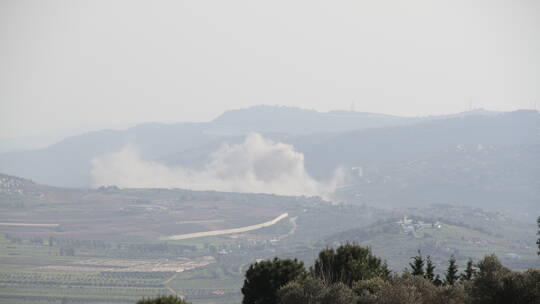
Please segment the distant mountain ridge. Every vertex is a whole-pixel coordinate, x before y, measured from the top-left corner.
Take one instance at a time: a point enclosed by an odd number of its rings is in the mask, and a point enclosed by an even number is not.
[[[304,135],[312,133],[331,132],[338,132],[357,129],[373,128],[377,127],[402,125],[417,122],[420,118],[399,117],[390,115],[345,111],[320,112],[313,110],[309,110],[289,107],[269,106],[262,105],[245,109],[231,110],[227,111],[211,122],[218,125],[234,126],[246,130],[264,132],[284,133],[293,134]]]
[[[349,131],[335,134],[322,140],[316,139],[312,142],[305,142],[295,145],[299,151],[306,155],[306,165],[310,168],[316,168],[323,171],[313,171],[312,173],[321,178],[326,175],[339,165],[348,165],[353,166],[365,163],[417,160],[430,155],[453,149],[459,145],[493,145],[499,147],[540,144],[540,115],[535,111],[522,110],[493,116],[481,116],[475,115],[425,121],[403,127],[388,127]]]
[[[232,126],[253,131],[294,134],[301,135],[305,135],[314,133],[335,132],[340,132],[363,129],[385,127],[406,125],[429,120],[435,120],[468,116],[472,115],[491,116],[500,114],[502,112],[488,111],[481,109],[477,109],[470,111],[447,115],[438,115],[422,117],[403,117],[385,114],[349,111],[339,110],[341,111],[319,112],[314,110],[310,110],[283,106],[274,106],[262,105],[243,109],[231,110],[225,112],[211,122],[218,125]]]
[[[491,133],[484,129],[489,136],[495,138],[505,133],[503,128],[510,128],[504,138],[516,142],[515,131],[527,128],[524,124],[538,116],[538,112],[526,111],[501,114],[480,110],[447,116],[416,117],[410,118],[380,114],[337,111],[324,113],[296,108],[268,106],[257,106],[246,109],[228,111],[210,122],[202,123],[177,123],[173,124],[151,123],[141,124],[126,130],[105,130],[86,133],[68,138],[58,143],[42,149],[0,154],[0,172],[28,178],[42,184],[70,187],[86,187],[90,185],[91,159],[120,150],[124,145],[132,145],[137,149],[143,159],[152,160],[173,164],[189,165],[204,161],[204,157],[223,142],[239,142],[248,132],[258,132],[271,139],[292,144],[305,155],[308,171],[314,173],[316,177],[322,177],[340,165],[359,162],[352,155],[361,156],[369,160],[384,159],[389,152],[379,153],[374,149],[385,145],[389,147],[405,145],[411,140],[423,143],[417,139],[430,133],[434,142],[427,145],[432,147],[432,151],[437,151],[437,144],[445,144],[442,136],[428,130],[443,130],[451,126],[454,133],[445,133],[456,143],[455,137],[471,137],[470,130],[458,126],[463,122],[483,121],[494,126],[501,122],[504,126]],[[367,149],[361,142],[367,140],[372,147]],[[333,160],[319,161],[325,156]],[[409,149],[409,154],[415,154],[414,149]],[[505,117],[519,116],[513,120]],[[385,158],[390,160],[396,158],[392,156]],[[364,150],[371,151],[369,155]]]

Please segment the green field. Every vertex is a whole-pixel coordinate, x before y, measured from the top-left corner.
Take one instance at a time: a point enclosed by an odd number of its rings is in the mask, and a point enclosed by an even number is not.
[[[523,269],[540,266],[533,247],[536,239],[534,222],[516,220],[503,214],[456,206],[440,205],[403,209],[385,209],[349,204],[334,205],[314,197],[289,197],[260,194],[247,194],[157,189],[126,189],[108,188],[93,190],[61,189],[38,185],[18,179],[16,189],[0,189],[0,303],[18,304],[59,303],[134,303],[143,297],[167,294],[183,295],[196,304],[232,304],[241,302],[240,290],[246,269],[257,260],[277,257],[298,257],[309,267],[321,249],[349,241],[372,247],[374,253],[385,259],[393,270],[401,272],[418,250],[431,257],[440,273],[452,253],[462,266],[469,257],[478,260],[485,254],[496,253],[505,265],[515,269]],[[288,216],[272,226],[242,233],[169,241],[163,240],[163,236],[242,227],[266,222],[285,212]],[[405,215],[418,221],[441,222],[440,228],[426,226],[413,232],[403,231],[396,222]]]

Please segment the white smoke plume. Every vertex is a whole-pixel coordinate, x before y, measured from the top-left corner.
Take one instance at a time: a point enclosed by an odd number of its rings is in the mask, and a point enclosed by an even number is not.
[[[126,146],[119,152],[93,159],[91,172],[94,186],[105,186],[114,185],[124,188],[179,188],[195,190],[211,190],[237,192],[264,193],[270,193],[284,195],[296,195],[319,196],[325,198],[330,198],[336,187],[342,180],[342,172],[338,169],[331,181],[325,182],[317,182],[305,171],[303,154],[295,151],[293,146],[286,144],[273,142],[256,133],[250,133],[242,144],[229,145],[225,144],[212,155],[212,159],[202,170],[198,170],[179,167],[171,167],[155,162],[142,160],[138,155],[136,149],[130,146]]]

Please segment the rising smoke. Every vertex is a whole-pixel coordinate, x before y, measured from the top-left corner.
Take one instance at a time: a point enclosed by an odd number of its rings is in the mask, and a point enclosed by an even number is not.
[[[133,146],[126,146],[121,151],[93,159],[91,172],[94,186],[105,186],[114,185],[124,188],[179,188],[197,190],[211,190],[236,192],[269,193],[284,195],[297,195],[320,196],[324,198],[330,198],[338,184],[342,179],[342,172],[338,169],[329,182],[317,182],[305,171],[303,154],[295,151],[293,146],[286,144],[273,142],[256,133],[248,135],[243,143],[234,145],[224,144],[212,155],[211,160],[202,170],[198,170],[180,167],[171,167],[158,163],[141,159]]]

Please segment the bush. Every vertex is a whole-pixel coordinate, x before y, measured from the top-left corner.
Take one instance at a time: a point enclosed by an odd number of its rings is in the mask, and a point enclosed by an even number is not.
[[[318,278],[315,278],[310,276],[310,277],[301,280],[297,280],[289,283],[280,289],[278,293],[279,301],[280,304],[351,304],[357,302],[357,297],[349,287],[340,282],[335,284],[327,285]]]
[[[328,293],[329,289],[325,286],[323,282],[317,278],[316,279],[310,276],[303,280],[297,280],[290,282],[281,288],[278,292],[279,303],[284,304],[306,304],[319,303],[324,296]]]
[[[406,273],[399,277],[396,277],[388,281],[383,280],[378,278],[364,281],[356,282],[353,286],[353,290],[359,295],[358,304],[439,304],[443,303],[448,304],[460,304],[467,303],[467,295],[462,284],[458,283],[453,285],[441,286],[437,286],[429,279],[422,276]]]
[[[384,304],[416,304],[433,303],[437,293],[436,288],[430,281],[420,276],[414,276],[410,274],[406,274],[392,281],[390,285],[386,288],[380,289],[376,295],[377,303]]]

